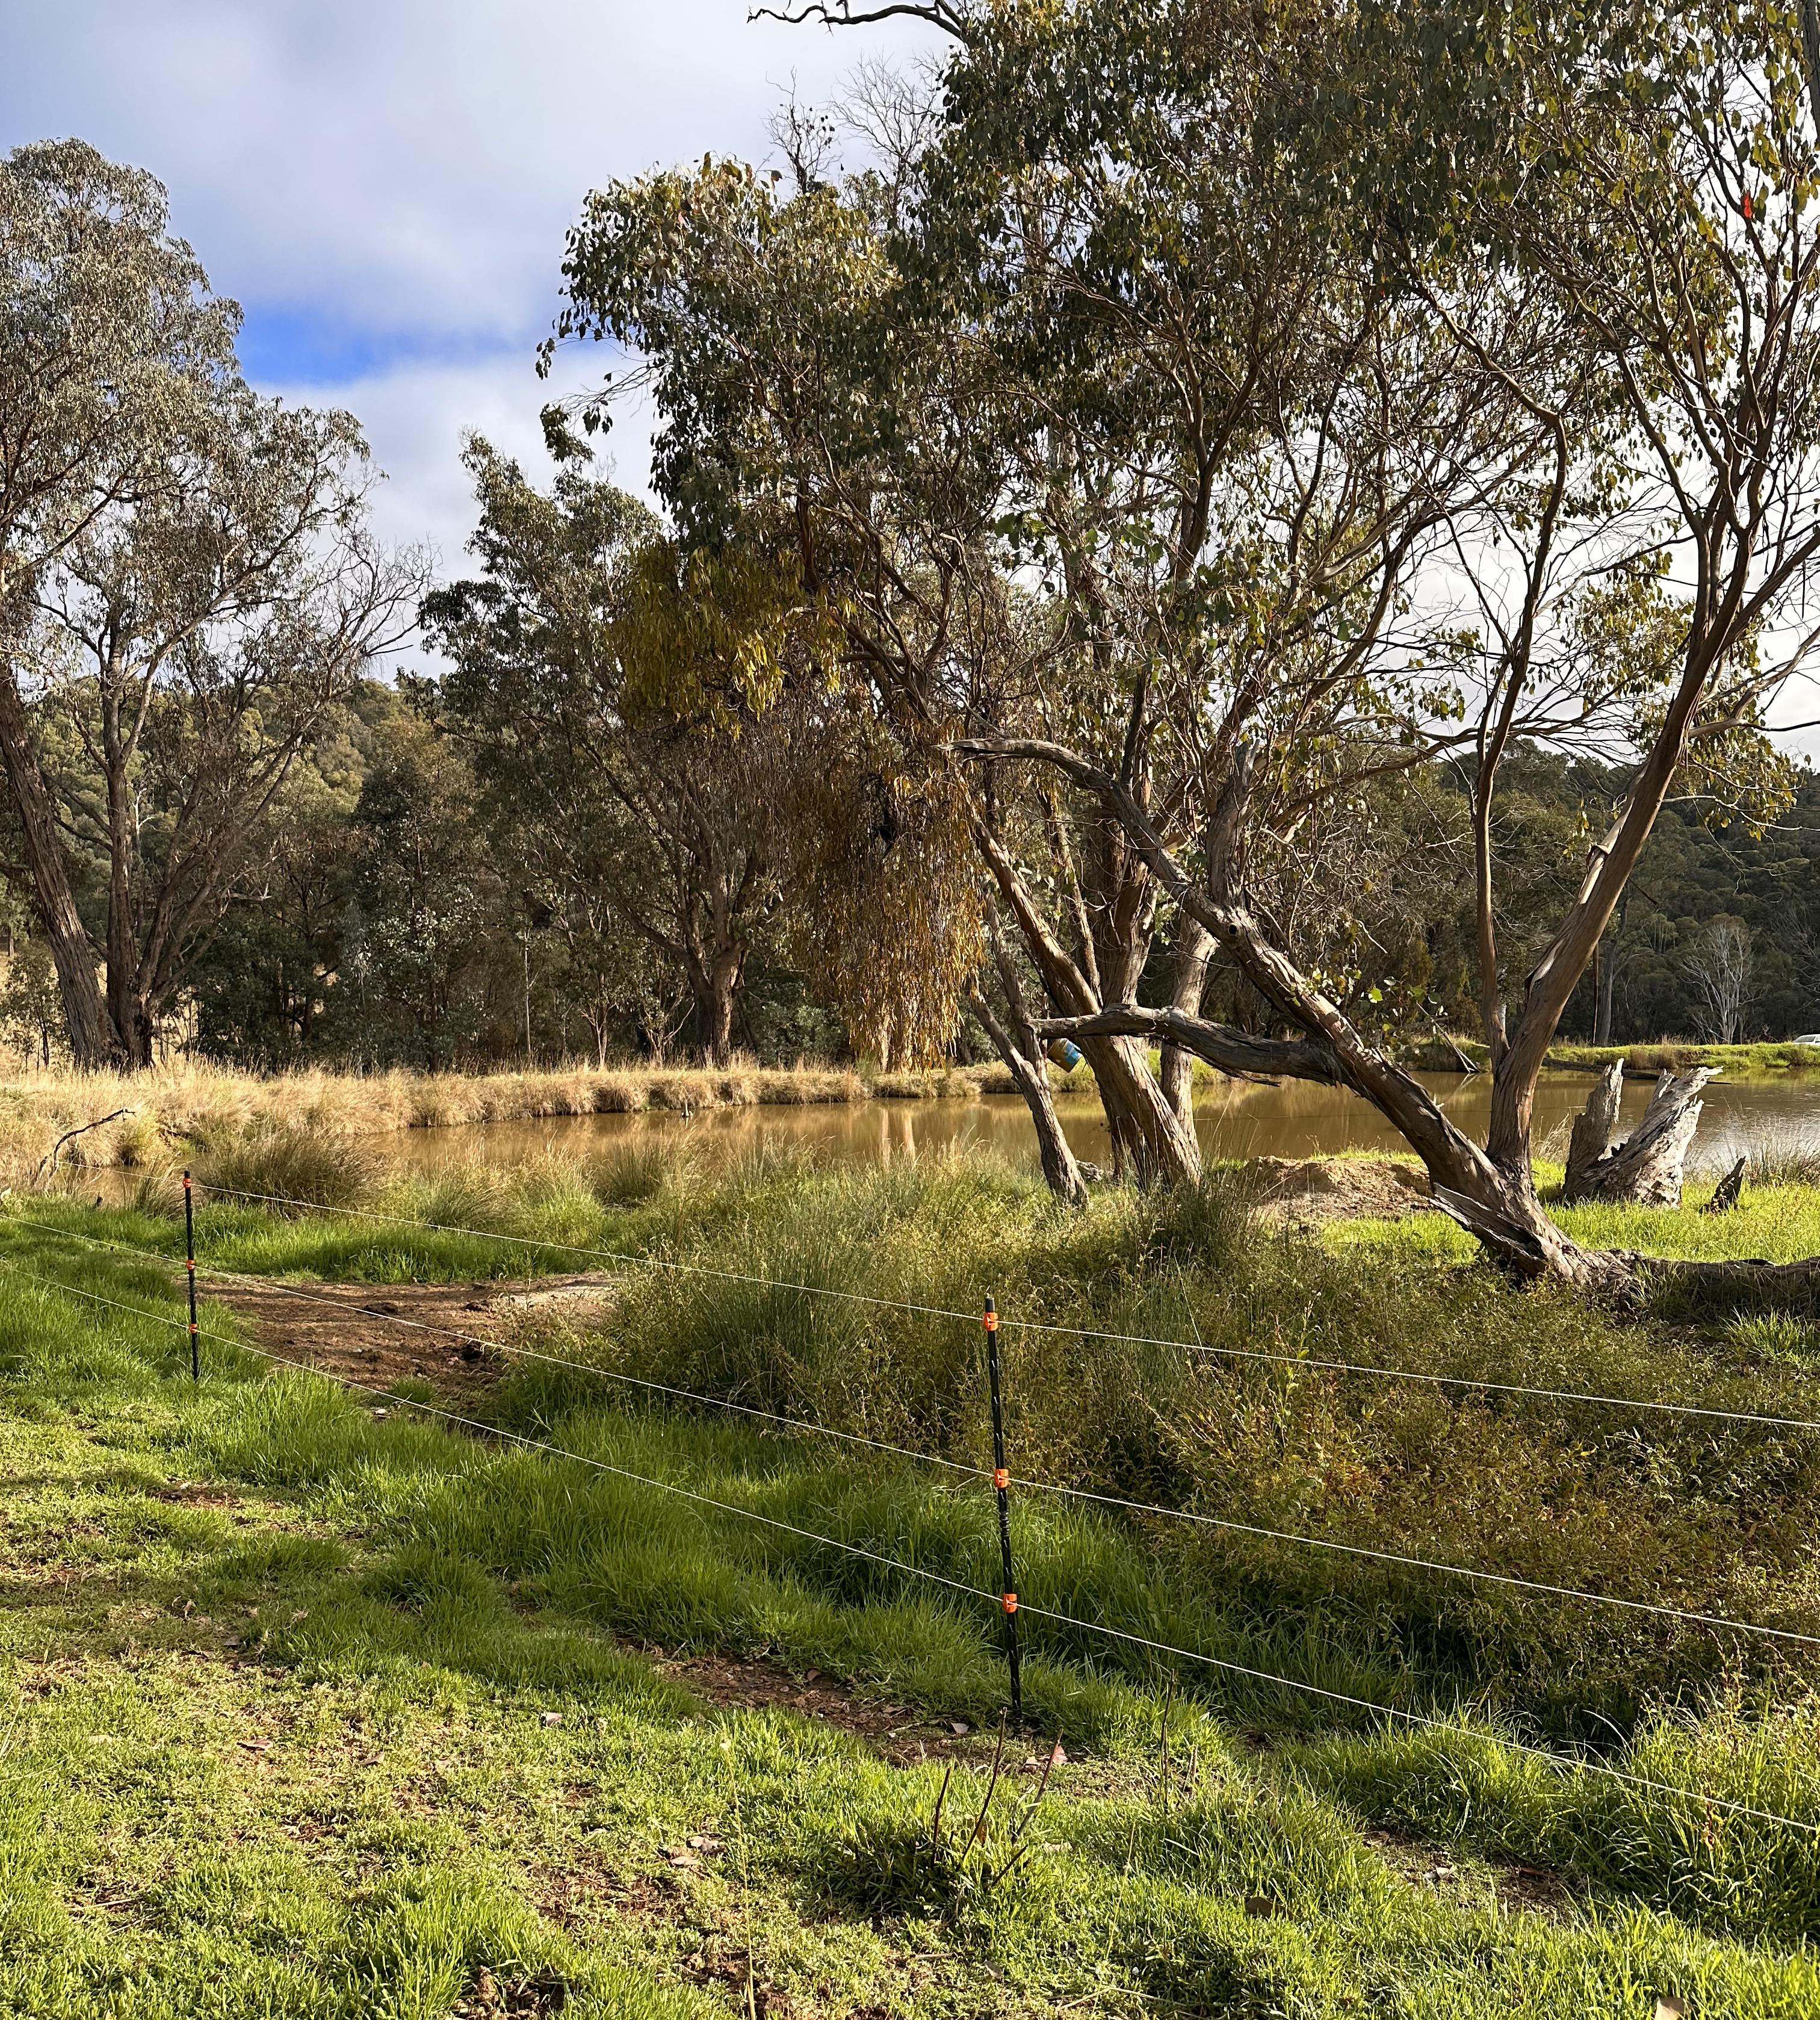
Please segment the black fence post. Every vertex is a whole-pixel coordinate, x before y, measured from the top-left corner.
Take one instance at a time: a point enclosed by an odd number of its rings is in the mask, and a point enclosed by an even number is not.
[[[186,1168],[183,1175],[190,1340],[193,1382],[199,1381],[199,1339],[197,1316],[193,1194],[191,1172]]]
[[[986,1339],[993,1433],[994,1473],[1002,1570],[1001,1596],[1008,1675],[1010,1720],[1014,1728],[1022,1725],[1021,1677],[1017,1619],[1018,1599],[1015,1587],[1008,1517],[1008,1486],[1003,1413],[1001,1368],[998,1334],[998,1318],[994,1299],[990,1295],[985,1299],[984,1324]]]

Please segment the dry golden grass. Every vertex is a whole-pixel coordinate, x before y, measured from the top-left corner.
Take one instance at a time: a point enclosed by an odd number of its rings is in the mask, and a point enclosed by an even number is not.
[[[129,1112],[66,1144],[60,1165],[146,1167],[169,1158],[182,1146],[220,1149],[257,1131],[291,1130],[319,1135],[354,1136],[412,1128],[663,1109],[681,1113],[772,1103],[800,1105],[863,1101],[868,1092],[859,1075],[848,1070],[736,1065],[725,1070],[569,1068],[471,1075],[392,1071],[360,1075],[314,1070],[263,1077],[200,1061],[179,1061],[136,1076],[21,1066],[0,1079],[0,1181],[28,1183],[64,1134],[122,1110]]]

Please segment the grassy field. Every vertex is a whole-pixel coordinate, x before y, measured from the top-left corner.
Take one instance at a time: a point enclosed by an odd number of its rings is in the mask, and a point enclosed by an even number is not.
[[[1794,1418],[1820,1417],[1820,1336],[1805,1322],[1626,1321],[1498,1284],[1428,1219],[1305,1237],[1253,1223],[1230,1175],[1173,1204],[1113,1193],[1069,1219],[1024,1179],[981,1162],[835,1175],[767,1158],[710,1181],[648,1151],[573,1171],[391,1183],[330,1138],[264,1154],[264,1175],[388,1220],[202,1200],[204,1258],[273,1278],[463,1281],[634,1257],[586,1324],[529,1312],[497,1337],[568,1364],[506,1361],[465,1410],[568,1457],[476,1438],[394,1399],[363,1398],[260,1361],[231,1309],[208,1307],[205,1380],[192,1389],[170,1272],[125,1250],[181,1253],[161,1180],[130,1212],[16,1198],[0,1222],[0,1428],[9,1473],[7,1601],[0,1622],[0,2013],[454,2015],[563,2011],[586,2015],[744,2011],[786,2015],[1192,2011],[1223,2015],[1649,2015],[1664,1992],[1709,2015],[1801,2015],[1819,2009],[1820,1835],[1719,1808],[1725,1800],[1820,1826],[1820,1738],[1809,1650],[1177,1520],[1182,1513],[1816,1633],[1816,1433],[1318,1369],[1329,1360]],[[974,1465],[988,1457],[979,1328],[905,1306],[973,1310],[988,1288],[1002,1307],[1014,1473],[1150,1505],[1149,1515],[1020,1487],[1013,1523],[1033,1720],[986,1802],[1002,1677],[993,1608],[877,1558],[990,1593],[998,1580],[991,1498],[980,1481],[700,1407],[653,1410],[603,1376],[622,1372]],[[1820,1247],[1820,1194],[1789,1186],[1750,1193],[1731,1241],[1766,1253]],[[1042,1617],[1059,1614],[1443,1723],[1438,1731]],[[1648,1247],[1693,1251],[1720,1223],[1652,1214]],[[1511,1742],[1566,1749],[1663,1789],[1550,1766]],[[1031,1809],[1058,1733],[1070,1757]]]
[[[1653,1078],[1666,1070],[1683,1074],[1698,1066],[1709,1066],[1731,1080],[1775,1079],[1792,1074],[1820,1073],[1820,1046],[1771,1041],[1727,1045],[1687,1041],[1664,1041],[1658,1043],[1604,1047],[1558,1043],[1548,1052],[1546,1064],[1552,1069],[1597,1073],[1613,1060],[1622,1061],[1627,1077]],[[1484,1070],[1488,1058],[1488,1050],[1480,1038],[1423,1039],[1400,1051],[1408,1062],[1431,1070],[1455,1071],[1462,1055]]]

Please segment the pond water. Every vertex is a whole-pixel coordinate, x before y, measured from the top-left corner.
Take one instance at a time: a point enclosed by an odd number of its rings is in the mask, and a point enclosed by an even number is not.
[[[496,1168],[599,1153],[628,1143],[687,1143],[712,1164],[765,1147],[797,1147],[834,1163],[885,1163],[977,1144],[1034,1168],[1037,1161],[1034,1132],[1023,1102],[1015,1096],[988,1096],[973,1101],[885,1101],[801,1107],[771,1106],[710,1110],[687,1118],[670,1111],[483,1124],[403,1132],[387,1140],[387,1151],[406,1168],[428,1172],[480,1161]],[[1343,1090],[1292,1081],[1279,1087],[1216,1083],[1199,1092],[1197,1132],[1209,1157],[1309,1157],[1350,1150],[1408,1151],[1397,1135],[1369,1104]],[[1690,1163],[1695,1170],[1723,1170],[1739,1155],[1761,1145],[1820,1146],[1820,1076],[1709,1084]],[[1538,1089],[1535,1139],[1540,1155],[1564,1157],[1568,1129],[1594,1083],[1586,1074],[1546,1074]],[[1422,1074],[1458,1125],[1482,1142],[1489,1119],[1490,1081],[1484,1075]],[[1077,1155],[1102,1164],[1110,1162],[1110,1146],[1097,1099],[1090,1094],[1061,1096],[1058,1106]],[[1620,1127],[1633,1126],[1643,1114],[1652,1083],[1634,1079],[1625,1084]]]

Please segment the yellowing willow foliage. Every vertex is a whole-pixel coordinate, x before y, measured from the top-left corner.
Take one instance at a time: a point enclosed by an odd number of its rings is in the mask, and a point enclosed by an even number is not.
[[[793,823],[801,838],[799,950],[819,990],[839,1008],[855,1040],[886,1069],[935,1066],[946,1056],[960,1028],[966,992],[983,957],[983,919],[966,805],[954,778],[940,768],[911,776],[884,738],[870,735],[843,751],[842,761],[814,782],[793,812]]]

